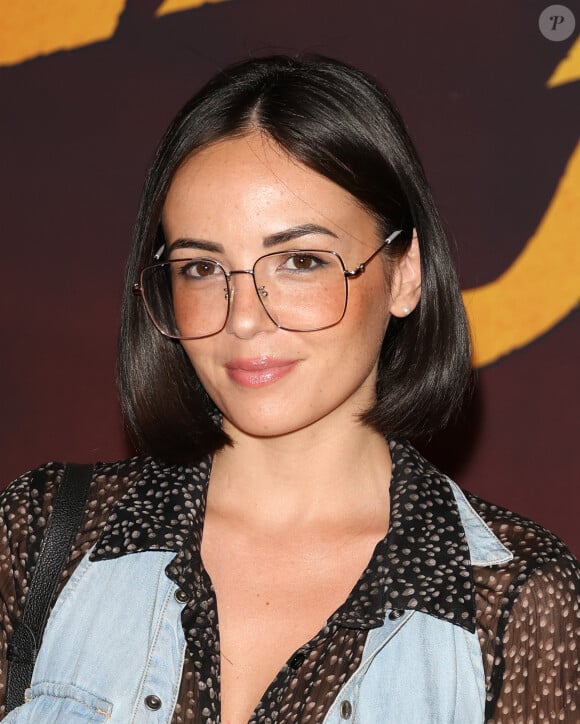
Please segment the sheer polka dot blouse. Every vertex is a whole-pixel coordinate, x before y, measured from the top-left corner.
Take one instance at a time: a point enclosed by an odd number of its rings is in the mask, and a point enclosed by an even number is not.
[[[577,562],[560,541],[536,524],[468,494],[470,504],[513,555],[511,562],[491,567],[472,566],[454,496],[446,479],[405,441],[390,440],[393,468],[391,484],[391,524],[386,538],[379,543],[353,591],[316,636],[297,651],[267,688],[250,719],[252,723],[320,724],[343,686],[359,666],[368,631],[379,626],[394,608],[416,609],[478,634],[486,681],[486,721],[501,724],[553,722],[580,723],[580,577]],[[146,550],[176,550],[167,574],[186,592],[193,591],[182,617],[187,646],[179,695],[172,722],[219,723],[219,636],[215,622],[216,603],[211,584],[199,555],[210,460],[189,466],[171,466],[143,456],[115,464],[97,464],[85,515],[61,579],[61,590],[83,556],[92,548],[94,561]],[[8,641],[23,608],[44,531],[64,466],[53,462],[19,478],[3,493],[0,511],[0,703],[6,681]],[[434,567],[446,575],[433,576]]]

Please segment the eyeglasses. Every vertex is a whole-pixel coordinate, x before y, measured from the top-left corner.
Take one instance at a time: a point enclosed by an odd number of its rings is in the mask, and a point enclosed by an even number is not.
[[[268,317],[279,328],[287,331],[304,332],[318,331],[338,324],[344,316],[348,301],[348,281],[360,276],[372,260],[403,231],[397,230],[391,234],[375,252],[353,270],[347,270],[338,252],[323,250],[288,250],[266,254],[257,259],[251,269],[227,271],[219,262],[205,257],[177,258],[147,266],[140,272],[140,280],[133,285],[133,294],[142,297],[149,317],[157,329],[167,337],[180,340],[201,339],[217,334],[225,328],[230,311],[233,294],[232,277],[239,274],[248,274],[252,276],[256,293]]]

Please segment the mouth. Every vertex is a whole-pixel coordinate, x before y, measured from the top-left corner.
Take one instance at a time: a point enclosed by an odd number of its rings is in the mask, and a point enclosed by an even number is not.
[[[227,362],[225,366],[229,377],[236,383],[245,387],[257,387],[273,383],[290,373],[297,363],[297,360],[284,359],[268,357],[261,357],[250,359],[234,359]]]

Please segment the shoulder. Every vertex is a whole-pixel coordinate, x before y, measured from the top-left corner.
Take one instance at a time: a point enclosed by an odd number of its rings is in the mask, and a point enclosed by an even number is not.
[[[464,491],[467,498],[473,508],[495,535],[512,554],[514,559],[507,565],[515,577],[514,583],[521,583],[533,574],[540,575],[542,570],[553,570],[559,566],[568,571],[578,580],[579,572],[578,561],[563,542],[554,534],[539,524],[519,514],[484,500],[470,493]]]
[[[501,601],[501,610],[497,613],[506,618],[517,603],[523,601],[523,595],[533,589],[538,596],[536,610],[540,613],[542,599],[551,607],[561,596],[576,602],[576,607],[580,606],[580,567],[578,561],[564,543],[554,534],[537,523],[508,509],[488,502],[470,493],[465,493],[473,508],[499,540],[512,553],[512,560],[498,567],[485,568],[474,567],[474,577],[477,591],[484,599]],[[528,612],[532,615],[533,611],[531,607]]]
[[[58,485],[59,479],[64,468],[64,464],[56,462],[49,462],[23,474],[10,483],[2,492],[0,496],[0,505],[3,512],[14,505],[22,504],[34,497],[41,496],[45,494],[49,495],[54,492],[55,485]]]
[[[12,482],[0,495],[0,559],[5,575],[7,566],[25,589],[39,552],[45,527],[52,512],[56,496],[64,476],[65,464],[60,462],[49,462],[25,473]],[[112,508],[134,482],[140,478],[150,462],[148,458],[136,457],[131,459],[107,463],[98,462],[93,465],[92,477],[77,542],[82,541],[82,552],[87,544],[96,539]],[[76,542],[71,555],[75,556]]]
[[[58,489],[63,480],[66,464],[61,462],[48,462],[23,474],[10,483],[0,494],[0,514],[4,523],[14,526],[26,519],[26,512],[32,513],[42,521],[44,513],[50,513]],[[142,472],[151,460],[147,457],[135,457],[130,459],[109,463],[97,462],[92,465],[92,477],[88,500],[94,496],[106,492],[113,495],[117,493],[123,494],[126,489]]]
[[[0,555],[5,554],[7,545],[13,552],[26,550],[25,539],[32,541],[36,550],[52,511],[58,490],[63,481],[66,465],[61,462],[49,462],[23,474],[6,487],[0,495]],[[138,487],[162,486],[167,479],[178,477],[191,468],[172,464],[147,456],[137,456],[132,458],[111,462],[97,462],[92,465],[91,481],[79,534],[85,540],[94,542],[115,506],[131,491]],[[34,555],[29,561],[29,567],[33,565]]]
[[[0,495],[0,544],[4,558],[7,546],[14,554],[17,550],[22,553],[27,552],[27,540],[44,526],[51,511],[55,495],[63,475],[64,465],[56,462],[51,462],[27,472],[17,478]]]
[[[19,617],[26,598],[39,556],[46,526],[50,518],[58,490],[64,477],[65,463],[49,462],[25,473],[11,483],[0,495],[0,649],[2,632],[8,632]],[[94,463],[92,477],[81,522],[73,541],[59,585],[60,590],[85,554],[96,542],[114,507],[133,484],[142,479],[152,462],[150,458],[136,457],[131,459],[108,463]],[[161,472],[164,467],[152,465]]]
[[[522,721],[552,720],[553,713],[558,712],[558,721],[575,722],[580,699],[578,674],[580,644],[580,569],[577,560],[562,541],[542,526],[516,513],[466,493],[470,504],[496,536],[512,554],[512,560],[499,566],[473,567],[478,629],[486,674],[487,704],[486,721],[507,722],[516,710],[522,712]]]

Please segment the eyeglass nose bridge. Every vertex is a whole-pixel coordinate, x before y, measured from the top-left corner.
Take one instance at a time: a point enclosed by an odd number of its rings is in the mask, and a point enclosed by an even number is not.
[[[264,286],[257,287],[255,273],[254,269],[247,269],[245,270],[232,270],[228,272],[224,271],[226,279],[226,292],[225,296],[228,302],[228,306],[226,324],[231,311],[231,301],[233,297],[233,291],[235,290],[230,287],[230,279],[235,275],[248,274],[252,277],[254,288],[263,309],[270,320],[277,326],[279,326],[275,320],[273,319],[265,305],[264,300],[268,296],[268,292]]]

